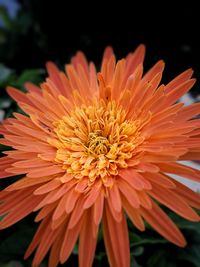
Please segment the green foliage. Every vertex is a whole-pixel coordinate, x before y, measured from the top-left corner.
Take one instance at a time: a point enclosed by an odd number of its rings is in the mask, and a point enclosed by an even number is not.
[[[12,116],[12,113],[16,111],[22,113],[22,112],[15,102],[7,95],[5,88],[8,86],[16,87],[22,91],[26,91],[24,84],[27,82],[31,82],[35,84],[39,84],[43,81],[45,72],[43,69],[29,69],[22,71],[18,76],[15,72],[15,71],[10,69],[3,64],[0,64],[0,121],[4,118],[6,118]],[[0,146],[0,151],[4,149],[6,147],[1,145]]]
[[[27,82],[31,82],[37,84],[41,83],[43,81],[43,77],[45,73],[46,72],[42,69],[27,69],[21,72],[21,74],[17,75],[16,74],[14,70],[12,70],[4,65],[5,64],[0,64],[0,87],[2,91],[1,93],[3,93],[4,88],[9,85],[9,86],[13,86],[18,88],[22,90],[24,90],[24,84]]]

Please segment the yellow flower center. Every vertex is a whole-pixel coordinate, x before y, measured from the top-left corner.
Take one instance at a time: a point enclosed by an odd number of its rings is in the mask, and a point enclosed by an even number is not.
[[[94,155],[107,154],[107,153],[109,150],[110,144],[107,138],[103,136],[101,130],[94,132],[90,133],[89,132],[87,145],[88,151],[88,152]]]
[[[55,161],[62,164],[67,173],[72,174],[77,180],[88,176],[89,183],[93,183],[97,179],[101,179],[104,184],[108,184],[108,180],[118,174],[119,168],[128,168],[128,161],[133,157],[136,146],[138,145],[140,140],[137,122],[133,122],[126,120],[126,113],[123,108],[117,105],[114,101],[106,103],[103,100],[99,101],[95,100],[92,106],[81,105],[81,107],[77,107],[67,115],[60,120],[54,122],[54,130],[57,137],[56,139],[50,139],[49,142],[57,148],[57,151]]]

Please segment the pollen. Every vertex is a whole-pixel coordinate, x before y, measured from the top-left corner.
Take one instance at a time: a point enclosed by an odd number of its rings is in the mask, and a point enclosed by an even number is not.
[[[93,183],[97,179],[101,179],[106,186],[109,181],[118,174],[118,168],[127,168],[128,162],[134,155],[135,149],[140,141],[138,128],[134,122],[126,120],[126,114],[123,108],[119,106],[113,101],[107,102],[94,100],[92,104],[88,106],[84,105],[77,107],[61,120],[54,122],[54,131],[57,136],[56,140],[51,139],[48,141],[56,146],[57,150],[55,161],[62,164],[67,173],[72,174],[74,178],[79,179],[86,177],[89,179],[89,183]]]

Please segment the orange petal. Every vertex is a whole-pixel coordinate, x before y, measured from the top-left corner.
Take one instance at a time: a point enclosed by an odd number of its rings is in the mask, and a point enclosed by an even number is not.
[[[152,207],[152,202],[149,196],[148,197],[148,192],[143,191],[139,191],[138,194],[138,196],[140,200],[141,206],[142,206],[147,209],[151,209]]]
[[[114,219],[115,220],[117,221],[115,222],[120,222],[122,219],[122,214],[123,216],[121,209],[119,212],[115,210],[113,206],[110,198],[108,196],[107,201],[108,205],[110,210],[110,212],[112,215]]]
[[[150,182],[152,181],[157,184],[163,187],[168,188],[175,188],[176,186],[173,179],[168,176],[165,175],[160,173],[146,173],[142,175],[147,179],[151,181]]]
[[[40,241],[39,245],[33,259],[32,266],[35,267],[39,266],[42,261],[50,248],[52,245],[58,233],[58,230],[54,231],[50,228],[50,225],[46,225],[46,227],[45,232],[42,233],[42,237]]]
[[[0,229],[2,229],[6,228],[22,219],[33,211],[33,210],[38,204],[41,200],[41,196],[33,197],[32,193],[31,195],[26,198],[15,206],[15,210],[14,208],[10,213],[6,215],[0,223]]]
[[[183,107],[179,113],[178,115],[177,113],[177,120],[180,121],[180,119],[185,121],[192,118],[200,113],[200,103],[193,103],[193,104],[186,106]]]
[[[189,220],[194,221],[200,221],[200,218],[194,210],[178,195],[172,190],[166,188],[160,187],[160,186],[156,184],[152,184],[153,188],[152,189],[149,193],[150,195],[163,204],[174,211],[181,216]]]
[[[185,71],[176,77],[169,83],[166,86],[166,93],[168,93],[174,90],[175,88],[189,79],[190,79],[193,74],[193,70],[191,69],[189,69]]]
[[[129,203],[126,199],[125,197],[122,197],[123,208],[124,208],[128,216],[137,229],[141,230],[139,231],[143,231],[145,230],[145,226],[142,218],[140,214],[139,209],[134,209]]]
[[[93,185],[91,189],[88,193],[88,195],[83,206],[84,209],[86,209],[90,207],[94,204],[100,193],[102,184],[101,182],[97,182],[94,184]]]
[[[76,191],[80,193],[84,192],[88,185],[88,178],[84,178],[79,181],[78,182],[75,188],[75,192]]]
[[[2,179],[13,176],[15,175],[12,173],[10,173],[6,171],[0,171],[0,179]]]
[[[163,60],[158,61],[149,71],[148,69],[148,71],[144,76],[142,80],[142,81],[146,81],[144,82],[152,80],[155,76],[156,75],[159,73],[162,73],[164,69],[165,64]]]
[[[48,204],[50,204],[56,201],[62,197],[65,193],[69,191],[72,185],[65,184],[56,189],[48,193],[47,194],[45,197],[43,195],[43,200],[35,207],[34,211],[38,211],[37,210],[42,208],[43,207]]]
[[[40,195],[45,194],[57,188],[61,185],[61,182],[57,179],[52,179],[52,180],[45,184],[41,186],[37,189],[34,192],[35,195]]]
[[[21,189],[33,186],[34,185],[36,185],[47,182],[53,178],[46,176],[48,177],[36,178],[38,179],[23,177],[25,178],[22,178],[16,182],[12,184],[6,188],[6,191],[12,191]]]
[[[160,209],[158,205],[156,205],[152,200],[152,210],[147,210],[143,208],[141,208],[141,213],[145,220],[159,233],[168,240],[177,245],[181,247],[185,247],[186,246],[186,242],[184,237],[178,228],[166,214]]]
[[[48,217],[44,219],[39,226],[35,234],[33,239],[30,244],[24,256],[24,259],[27,259],[33,252],[36,248],[40,242],[41,239],[43,235],[44,232],[45,234],[46,229],[48,230],[47,226],[50,225],[50,217]]]
[[[63,170],[62,170],[61,166],[58,166],[55,165],[51,166],[40,168],[35,169],[31,171],[31,169],[27,175],[27,177],[34,178],[45,176],[48,176],[56,174],[62,173],[65,171]]]
[[[94,221],[96,225],[99,225],[102,217],[104,205],[104,195],[103,191],[100,191],[100,193],[97,198],[95,202],[94,201],[93,209]]]
[[[112,207],[116,210],[114,211],[121,212],[122,205],[121,202],[121,198],[118,187],[115,182],[112,187],[109,191],[109,194],[110,200],[112,204]]]
[[[52,221],[51,226],[52,230],[54,230],[58,228],[62,227],[62,225],[66,223],[68,221],[69,215],[65,213],[64,213],[57,218],[56,219],[52,218]]]
[[[128,230],[126,221],[124,216],[123,214],[121,222],[116,222],[113,218],[109,210],[108,205],[105,205],[105,211],[103,215],[103,232],[105,245],[108,256],[110,266],[113,267],[120,267],[124,266],[129,267],[130,265],[130,250],[129,245]]]
[[[98,232],[96,230],[96,234],[95,238],[91,230],[91,224],[95,224],[94,223],[91,217],[92,217],[92,213],[90,208],[85,214],[83,224],[80,232],[79,243],[78,256],[79,254],[79,266],[82,267],[91,267],[94,259],[95,250],[96,246],[97,238],[97,234]],[[96,228],[99,226],[95,225],[95,229]]]
[[[41,95],[42,91],[41,91],[40,87],[39,87],[32,83],[28,82],[27,81],[24,85],[26,89],[30,92],[33,92]]]
[[[175,162],[165,162],[161,163],[157,163],[157,165],[160,169],[161,171],[174,174],[180,175],[182,176],[198,182],[200,181],[199,174],[200,172],[197,170],[188,166],[183,165]]]
[[[180,97],[188,92],[192,87],[196,81],[195,79],[191,79],[186,81],[175,88],[167,94],[165,99],[164,104],[161,104],[162,108],[162,109],[171,105],[177,101]]]
[[[135,189],[137,190],[141,190],[145,189],[147,190],[151,189],[151,185],[148,180],[145,179],[141,174],[130,168],[126,169],[121,169],[119,172],[120,177],[121,177]]]
[[[80,219],[79,223],[78,223],[71,229],[67,228],[64,237],[60,252],[60,262],[63,263],[67,260],[71,253],[78,238],[79,233],[82,226],[82,220]]]
[[[65,89],[63,85],[62,81],[60,77],[60,71],[55,64],[51,62],[47,62],[46,64],[47,70],[51,80],[53,81],[56,86],[59,91],[60,89],[60,93],[64,93],[62,92],[65,91]]]
[[[58,235],[52,246],[50,253],[49,260],[49,265],[47,266],[53,267],[57,267],[58,263],[59,263],[59,259],[61,248],[63,241],[63,236],[64,236],[66,231],[65,227],[65,223],[63,228],[62,226],[62,229]]]
[[[33,221],[38,222],[40,221],[46,217],[51,213],[52,213],[53,210],[57,207],[58,201],[55,202],[51,204],[47,205],[41,209],[35,218],[36,219]]]
[[[53,221],[58,219],[65,213],[65,209],[66,199],[68,198],[68,194],[66,194],[59,200],[58,204],[57,202],[55,208],[52,218]],[[53,205],[54,203],[51,204],[46,207]],[[45,208],[44,206],[43,211]]]
[[[133,188],[129,186],[130,185],[121,179],[118,179],[118,187],[121,192],[131,205],[131,206],[135,208],[139,208],[140,204],[139,198],[136,192]]]
[[[195,208],[196,208],[200,209],[200,197],[199,193],[192,191],[192,190],[181,183],[175,180],[174,182],[176,186],[176,187],[174,191],[182,198],[191,206]]]
[[[143,63],[144,58],[145,54],[145,46],[142,44],[136,48],[134,52],[129,54],[126,59],[126,77],[134,73],[137,67],[142,63]]]
[[[145,172],[156,173],[159,171],[159,168],[155,165],[149,162],[142,162],[138,165],[138,169],[140,169]]]
[[[80,193],[75,191],[73,187],[68,193],[65,200],[65,210],[67,213],[71,213],[74,208],[75,205],[78,199],[81,195]]]
[[[83,206],[84,202],[84,198],[82,197],[80,197],[76,204],[76,205],[72,213],[70,220],[69,219],[68,229],[72,229],[73,228],[78,224],[80,224],[81,217],[85,211],[84,212]]]
[[[34,189],[33,188],[29,188],[25,190],[21,190],[12,192],[1,191],[2,195],[0,206],[0,214],[4,214],[9,212],[15,209],[16,205],[18,205],[25,199],[30,195],[32,194]],[[8,194],[3,194],[4,192]]]
[[[26,94],[21,92],[21,91],[9,86],[8,85],[7,90],[8,94],[17,102],[21,102],[30,104],[31,103],[27,97]]]
[[[72,65],[73,63],[76,68],[77,68],[78,65],[81,65],[84,70],[86,75],[88,76],[88,63],[87,59],[84,54],[83,52],[79,51],[78,51],[75,56],[75,57],[72,58]]]
[[[45,161],[35,157],[34,157],[31,159],[20,161],[18,161],[13,164],[12,165],[18,168],[22,168],[24,169],[29,168],[27,169],[31,168],[35,168],[43,166],[43,167],[52,165],[52,163],[47,161]]]

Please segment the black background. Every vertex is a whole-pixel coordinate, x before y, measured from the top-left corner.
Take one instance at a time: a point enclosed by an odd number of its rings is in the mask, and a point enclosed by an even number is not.
[[[199,27],[200,22],[199,15],[198,1],[175,1],[171,2],[167,1],[124,1],[122,0],[117,3],[97,1],[88,2],[84,1],[71,1],[21,0],[22,10],[30,16],[34,22],[27,33],[21,37],[17,45],[17,52],[6,63],[11,67],[20,71],[25,68],[35,67],[39,68],[44,67],[45,62],[50,59],[57,62],[60,66],[69,61],[71,56],[78,50],[85,52],[89,60],[93,60],[97,65],[100,64],[101,58],[104,48],[108,45],[112,45],[116,53],[118,58],[125,56],[128,52],[133,51],[140,43],[144,43],[147,48],[147,54],[145,64],[146,69],[160,59],[164,59],[166,63],[166,70],[164,78],[164,83],[185,69],[192,67],[195,71],[195,77],[199,77],[200,54]]]

